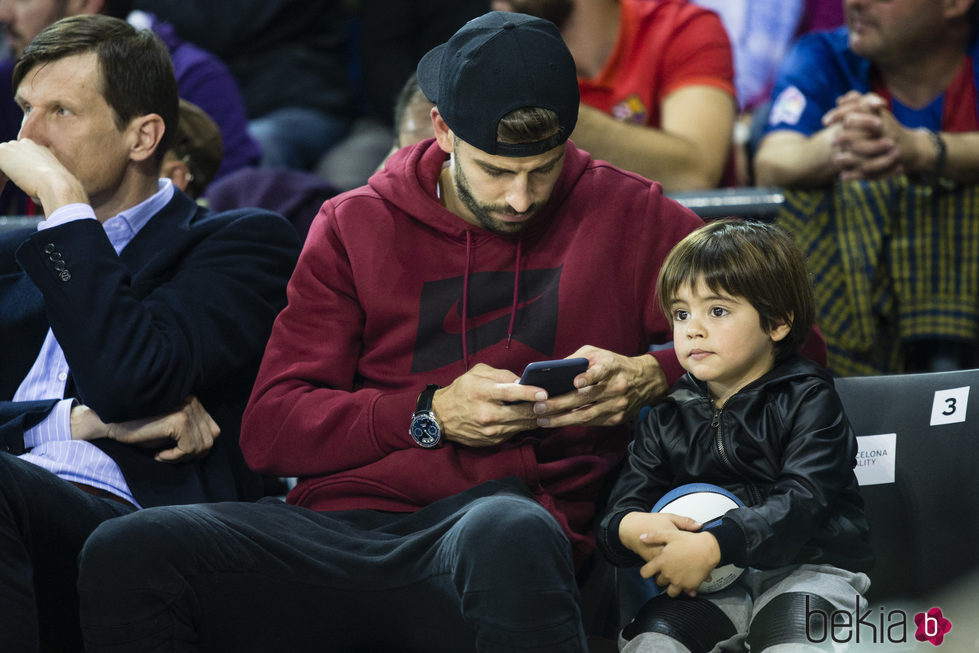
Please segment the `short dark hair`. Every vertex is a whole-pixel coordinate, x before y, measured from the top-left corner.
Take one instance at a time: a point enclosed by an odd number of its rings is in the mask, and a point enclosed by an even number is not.
[[[115,124],[120,131],[136,117],[156,113],[163,119],[165,130],[154,156],[158,166],[168,148],[177,125],[179,96],[169,51],[160,39],[149,30],[138,30],[122,20],[104,15],[80,15],[61,19],[42,30],[27,47],[15,65],[12,76],[12,85],[15,93],[26,75],[37,67],[75,55],[93,52],[97,55],[101,77],[101,93],[114,113]]]
[[[695,284],[702,280],[710,290],[744,298],[760,313],[761,328],[767,332],[784,323],[790,325],[790,333],[775,345],[776,360],[780,360],[800,349],[807,339],[815,319],[815,304],[810,277],[803,254],[788,232],[776,224],[733,219],[714,221],[690,233],[674,247],[666,259],[660,272],[656,291],[658,303],[666,315],[670,315],[671,305],[682,287]]]
[[[520,144],[537,142],[552,136],[562,130],[558,115],[549,109],[530,107],[515,110],[503,116],[498,123],[497,132],[498,141],[502,143]]]

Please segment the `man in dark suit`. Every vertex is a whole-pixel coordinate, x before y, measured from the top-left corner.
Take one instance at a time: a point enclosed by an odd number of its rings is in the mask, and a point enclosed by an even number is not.
[[[14,72],[15,95],[25,115],[18,140],[0,144],[0,174],[42,205],[45,218],[36,231],[9,232],[0,238],[0,632],[5,650],[80,650],[75,585],[77,555],[88,534],[103,520],[154,505],[256,498],[261,480],[244,465],[237,443],[240,416],[274,318],[285,303],[285,286],[298,254],[298,238],[289,223],[274,214],[252,210],[215,214],[203,209],[157,174],[179,114],[177,90],[167,49],[150,31],[137,31],[118,19],[92,15],[63,19],[43,31],[24,52]]]

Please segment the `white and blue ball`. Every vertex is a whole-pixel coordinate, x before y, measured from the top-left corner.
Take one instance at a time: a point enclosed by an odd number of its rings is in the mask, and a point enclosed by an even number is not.
[[[693,518],[705,527],[719,520],[726,512],[744,505],[735,495],[721,487],[707,483],[690,483],[675,488],[665,494],[652,508],[652,512],[670,513]],[[706,593],[715,592],[725,588],[737,580],[745,569],[731,564],[716,567],[710,574],[710,579],[703,582],[698,588],[698,593]]]

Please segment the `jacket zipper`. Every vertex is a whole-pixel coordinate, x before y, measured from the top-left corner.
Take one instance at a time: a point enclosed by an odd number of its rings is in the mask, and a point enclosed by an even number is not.
[[[729,457],[722,437],[722,430],[720,420],[722,409],[715,408],[711,424],[711,428],[715,429],[715,447],[723,463],[729,467],[733,473],[740,475],[738,471],[734,466]],[[754,504],[761,503],[760,494],[754,484],[749,481],[745,481],[745,487]]]
[[[715,447],[723,463],[727,465],[733,472],[737,472],[730,460],[727,454],[722,438],[720,419],[721,413],[721,409],[715,409],[711,424],[711,428],[715,429]]]

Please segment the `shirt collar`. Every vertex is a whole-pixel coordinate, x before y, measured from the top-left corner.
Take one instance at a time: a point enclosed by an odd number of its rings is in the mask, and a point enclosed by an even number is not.
[[[161,177],[158,181],[158,191],[152,196],[140,203],[121,212],[105,221],[103,227],[110,241],[117,253],[121,253],[124,248],[148,222],[155,215],[166,206],[174,196],[174,188],[170,179]]]

